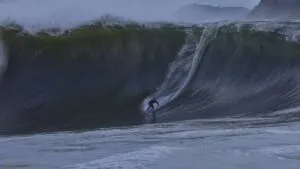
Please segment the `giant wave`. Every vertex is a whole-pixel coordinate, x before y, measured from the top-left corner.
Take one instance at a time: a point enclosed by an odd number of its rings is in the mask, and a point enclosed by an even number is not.
[[[65,130],[73,130],[139,124],[143,124],[144,118],[141,110],[149,98],[157,97],[163,106],[157,110],[158,122],[164,122],[202,118],[241,117],[274,117],[284,121],[289,120],[297,120],[299,115],[298,111],[285,112],[285,110],[296,110],[299,105],[299,77],[300,51],[298,31],[300,27],[299,23],[237,22],[224,23],[219,22],[210,24],[181,26],[173,24],[162,24],[154,26],[133,23],[105,25],[101,23],[84,25],[75,29],[67,30],[51,29],[33,33],[26,32],[20,25],[6,26],[1,28],[1,38],[5,51],[2,55],[8,62],[0,84],[0,130],[1,134]]]

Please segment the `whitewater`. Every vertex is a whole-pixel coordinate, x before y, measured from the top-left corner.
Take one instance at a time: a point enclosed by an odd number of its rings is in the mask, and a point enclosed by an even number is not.
[[[300,135],[299,130],[300,128],[299,123],[295,123],[270,125],[261,125],[251,126],[251,123],[263,122],[269,122],[264,119],[242,119],[238,120],[230,119],[203,121],[194,121],[152,125],[138,126],[126,128],[103,129],[103,130],[69,133],[60,133],[45,135],[37,135],[23,136],[0,138],[0,142],[1,168],[55,169],[135,169],[140,168],[144,169],[149,168],[153,169],[174,168],[178,169],[185,168],[197,169],[202,168],[208,169],[225,168],[231,169],[250,168],[298,169],[300,164],[299,159],[300,147],[299,143]]]
[[[129,0],[91,1],[83,5],[81,0],[67,1],[55,1],[18,0],[0,2],[0,169],[170,169],[247,169],[251,168],[298,169],[300,165],[300,80],[300,22],[240,21],[223,21],[207,23],[177,23],[172,14],[180,7],[195,1],[147,1]],[[157,116],[157,124],[149,124],[145,116],[148,101],[155,97],[161,105],[154,108]],[[228,0],[228,4],[243,5],[250,8],[258,2],[254,0],[246,3]],[[108,13],[119,18],[103,18],[95,22],[91,22]],[[209,3],[221,4],[217,0]]]

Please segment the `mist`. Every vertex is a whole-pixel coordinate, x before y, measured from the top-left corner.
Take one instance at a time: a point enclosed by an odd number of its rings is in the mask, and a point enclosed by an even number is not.
[[[119,16],[125,19],[140,21],[175,21],[173,15],[176,10],[183,6],[194,2],[213,5],[228,6],[243,6],[251,9],[259,0],[215,0],[140,0],[67,0],[2,0],[0,3],[0,20],[3,24],[4,21],[15,21],[25,26],[29,26],[50,27],[55,26],[64,27],[68,27],[93,20],[98,19],[105,14],[109,14]]]

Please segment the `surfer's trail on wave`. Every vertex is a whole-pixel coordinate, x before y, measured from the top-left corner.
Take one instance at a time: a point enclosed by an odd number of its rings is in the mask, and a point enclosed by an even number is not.
[[[179,52],[177,58],[170,64],[168,72],[164,81],[160,88],[152,95],[144,101],[143,110],[145,111],[147,104],[148,100],[155,97],[162,107],[163,106],[169,103],[173,100],[177,98],[182,93],[193,77],[200,63],[205,50],[209,44],[211,40],[215,37],[218,30],[218,23],[216,24],[210,24],[204,27],[200,39],[197,39],[197,36],[196,32],[192,32],[188,31],[185,43]]]

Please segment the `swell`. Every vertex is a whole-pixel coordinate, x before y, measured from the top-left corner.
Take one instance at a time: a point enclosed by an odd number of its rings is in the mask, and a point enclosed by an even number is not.
[[[39,32],[34,35],[27,33],[21,29],[3,28],[3,40],[8,49],[7,54],[9,58],[7,69],[3,75],[0,85],[0,133],[16,133],[81,129],[138,124],[143,120],[138,106],[146,96],[155,91],[156,87],[162,82],[169,63],[174,59],[178,51],[184,42],[185,31],[178,27],[174,28],[168,25],[157,28],[147,28],[142,25],[129,24],[124,26],[114,25],[107,27],[98,24],[83,26],[73,30],[69,30],[59,35],[52,35],[46,32]]]
[[[257,25],[253,24],[225,24],[218,27],[216,35],[213,40],[208,40],[209,44],[203,47],[198,55],[193,55],[190,57],[202,57],[201,62],[194,67],[198,69],[192,79],[186,78],[189,82],[179,96],[167,105],[160,107],[157,113],[159,122],[194,119],[200,118],[241,117],[271,117],[285,121],[299,120],[299,111],[287,111],[291,109],[296,110],[300,105],[299,98],[299,74],[300,48],[299,41],[294,34],[289,38],[287,38],[287,32],[293,29],[296,33],[300,24],[293,24],[293,28],[286,25],[290,30],[283,30],[282,27],[269,25],[271,27],[260,31],[254,28]],[[194,35],[198,38],[204,35]],[[286,40],[291,38],[293,41]],[[160,99],[161,95],[156,96]],[[169,92],[174,93],[170,89]],[[180,86],[182,84],[176,83]],[[191,69],[186,72],[190,72]]]

